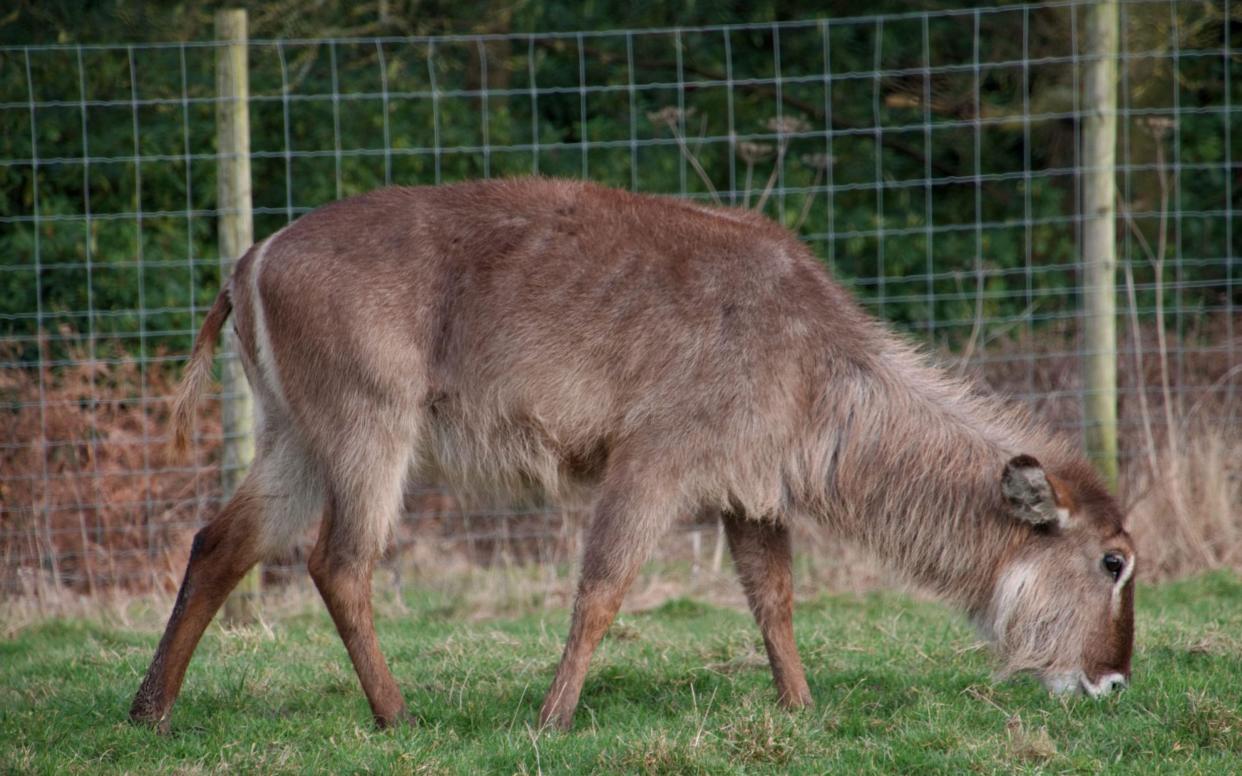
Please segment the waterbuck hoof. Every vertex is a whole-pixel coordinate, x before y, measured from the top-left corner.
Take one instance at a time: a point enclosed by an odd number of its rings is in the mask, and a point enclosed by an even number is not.
[[[794,693],[781,694],[778,700],[779,705],[783,708],[789,711],[797,711],[813,707],[814,702],[808,690]]]
[[[376,728],[381,731],[401,727],[413,727],[417,726],[419,722],[418,718],[403,707],[395,713],[383,715],[376,714],[374,718]]]
[[[540,718],[540,731],[546,731],[568,732],[572,729],[573,721],[573,711],[566,712],[554,711],[546,711],[541,713]]]
[[[130,710],[129,717],[130,722],[138,726],[150,728],[159,735],[169,735],[171,731],[170,722],[170,715],[165,714],[161,715],[153,711],[135,707]]]

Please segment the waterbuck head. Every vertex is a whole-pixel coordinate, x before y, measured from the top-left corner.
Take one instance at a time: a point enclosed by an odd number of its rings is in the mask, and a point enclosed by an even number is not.
[[[1122,526],[1122,515],[1116,503],[1085,465],[1055,473],[1046,471],[1035,458],[1023,454],[1008,461],[1001,474],[1000,491],[1009,516],[1030,526],[998,569],[986,622],[1005,664],[1004,674],[1033,671],[1049,690],[1057,693],[1080,691],[1099,698],[1129,680],[1133,635],[1133,591],[1136,556],[1133,542]]]

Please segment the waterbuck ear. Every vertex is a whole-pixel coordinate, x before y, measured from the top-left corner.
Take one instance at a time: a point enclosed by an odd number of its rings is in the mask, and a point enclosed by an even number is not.
[[[1056,491],[1038,460],[1028,455],[1018,455],[1006,463],[1001,480],[1002,492],[1015,517],[1035,525],[1055,525],[1063,528],[1068,520],[1068,510],[1060,503]]]

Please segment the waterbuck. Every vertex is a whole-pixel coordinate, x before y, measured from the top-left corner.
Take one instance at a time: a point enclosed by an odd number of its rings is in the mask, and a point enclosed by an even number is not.
[[[860,542],[905,578],[959,604],[997,647],[1006,672],[1033,671],[1051,690],[1103,694],[1129,679],[1135,551],[1116,503],[1084,460],[1017,410],[940,371],[859,307],[793,235],[757,214],[569,181],[524,179],[380,190],[321,207],[249,249],[224,285],[198,334],[173,410],[176,444],[185,448],[196,401],[210,380],[214,342],[231,312],[257,409],[256,457],[243,484],[213,520],[197,534],[169,623],[131,708],[131,718],[165,728],[192,653],[207,624],[240,577],[258,560],[285,551],[317,520],[321,528],[307,565],[351,658],[379,726],[403,720],[407,708],[376,642],[370,580],[411,476],[441,476],[462,492],[584,501],[592,509],[567,645],[541,710],[542,725],[570,726],[591,657],[645,558],[676,516],[717,513],[768,653],[780,703],[794,709],[812,702],[792,632],[791,527],[795,521]]]

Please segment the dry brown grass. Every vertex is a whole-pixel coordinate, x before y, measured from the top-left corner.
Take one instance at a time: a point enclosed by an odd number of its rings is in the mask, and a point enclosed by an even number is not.
[[[1017,714],[1008,719],[1005,726],[1007,738],[1007,750],[1012,758],[1020,762],[1041,763],[1055,757],[1057,753],[1057,746],[1044,725],[1034,729],[1029,728]]]
[[[69,348],[70,365],[42,371],[8,368],[0,372],[0,596],[37,601],[41,608],[74,609],[105,593],[172,592],[180,579],[192,530],[213,513],[219,498],[220,404],[204,402],[191,462],[172,461],[166,450],[167,400],[174,387],[173,368],[155,363],[143,369],[132,359],[89,360],[83,347]],[[1221,325],[1216,325],[1190,334],[1182,366],[1185,383],[1164,394],[1156,357],[1144,358],[1139,372],[1123,341],[1120,373],[1123,463],[1119,491],[1142,554],[1141,576],[1151,582],[1223,566],[1242,569],[1242,432],[1226,420],[1238,412],[1226,403],[1225,386],[1240,382],[1242,368],[1229,362]],[[412,577],[486,613],[566,603],[583,523],[582,514],[551,512],[469,512],[445,491],[422,487],[411,492],[387,563],[398,587]],[[1080,421],[1080,368],[1074,336],[1044,330],[1036,340],[984,340],[976,350],[973,371],[999,392],[1035,396],[1034,411],[1054,426],[1073,429]],[[662,545],[658,574],[646,577],[633,598],[646,606],[686,593],[741,603],[716,525],[686,526]],[[798,580],[805,590],[869,590],[894,586],[894,578],[859,549],[804,527],[798,534]],[[265,571],[270,582],[301,579],[305,546]]]
[[[184,566],[189,533],[217,495],[211,469],[170,460],[163,444],[167,413],[166,398],[174,385],[168,370],[152,364],[144,370],[135,359],[101,357],[92,361],[83,346],[72,346],[67,350],[73,365],[41,370],[11,368],[0,371],[0,399],[3,416],[0,432],[0,591],[49,596],[58,587],[85,594],[112,589],[140,590],[175,585]],[[219,424],[209,415],[199,425],[205,436],[204,453],[218,445]]]
[[[1221,567],[1242,568],[1242,446],[1237,431],[1204,421],[1197,423],[1177,442],[1166,442],[1156,454],[1155,472],[1142,462],[1134,461],[1126,469],[1122,492],[1130,494],[1129,525],[1143,553],[1141,569],[1146,579],[1162,579],[1183,576],[1203,569]]]

